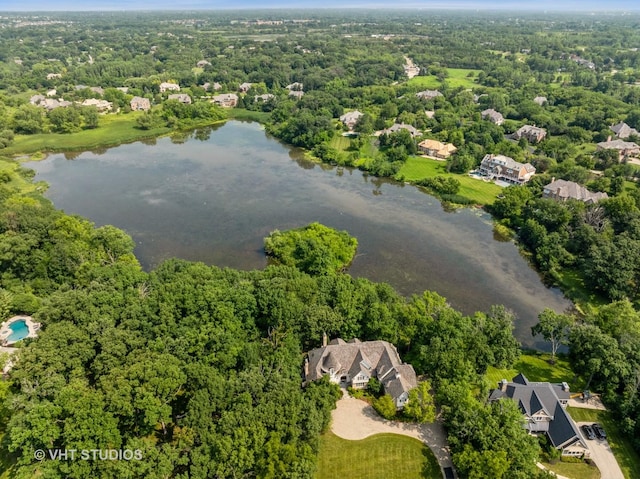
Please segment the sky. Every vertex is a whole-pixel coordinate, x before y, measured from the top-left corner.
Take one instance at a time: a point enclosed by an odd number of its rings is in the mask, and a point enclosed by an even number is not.
[[[134,10],[191,10],[195,9],[206,10],[233,9],[299,8],[410,8],[491,10],[496,9],[538,11],[606,11],[621,10],[625,11],[640,10],[640,3],[636,0],[540,0],[533,2],[511,0],[341,0],[166,0],[0,0],[0,11],[111,11]]]

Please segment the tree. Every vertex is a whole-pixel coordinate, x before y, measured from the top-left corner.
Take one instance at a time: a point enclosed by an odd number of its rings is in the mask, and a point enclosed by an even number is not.
[[[396,414],[396,407],[390,395],[386,394],[375,400],[374,399],[373,405],[374,409],[384,418],[390,420],[394,418]]]
[[[340,232],[317,223],[312,223],[305,227],[284,232],[274,231],[264,240],[266,253],[278,263],[295,267],[310,274],[333,274],[347,267],[352,261],[357,249],[357,240],[344,231]]]
[[[570,358],[575,371],[588,377],[585,389],[588,389],[594,381],[597,387],[607,391],[613,391],[622,380],[630,374],[629,364],[615,339],[601,331],[597,326],[586,324],[573,327],[569,335]]]
[[[84,128],[89,129],[94,129],[98,127],[99,119],[99,114],[97,108],[93,106],[82,107],[81,112],[84,123]]]
[[[564,344],[566,345],[569,337],[569,331],[573,321],[571,317],[563,314],[559,314],[546,307],[538,316],[539,322],[531,328],[533,336],[541,334],[545,341],[551,342],[552,363],[555,362],[555,356],[559,347]]]
[[[427,423],[435,421],[435,405],[434,400],[431,394],[431,385],[429,381],[423,381],[418,384],[418,386],[410,391],[408,401],[404,407],[404,412],[407,416],[420,423]]]
[[[13,129],[16,133],[31,134],[42,132],[43,127],[43,114],[42,109],[30,104],[26,104],[20,106],[14,113],[11,123]]]
[[[72,133],[80,130],[81,121],[82,119],[79,109],[74,107],[59,107],[50,111],[47,116],[55,132],[64,133]]]

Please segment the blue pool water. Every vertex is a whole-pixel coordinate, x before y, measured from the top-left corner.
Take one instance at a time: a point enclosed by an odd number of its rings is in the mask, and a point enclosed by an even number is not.
[[[7,340],[10,342],[16,342],[21,340],[28,336],[29,330],[25,320],[17,320],[9,325],[9,327],[13,332],[8,336]]]

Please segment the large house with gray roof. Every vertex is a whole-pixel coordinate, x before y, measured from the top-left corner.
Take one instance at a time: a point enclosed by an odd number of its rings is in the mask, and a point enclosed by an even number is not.
[[[342,387],[350,386],[357,389],[365,388],[372,377],[377,378],[383,386],[386,394],[390,395],[398,409],[403,408],[408,399],[409,391],[417,386],[417,380],[415,372],[411,365],[402,363],[395,346],[385,341],[372,341],[362,342],[357,339],[352,339],[348,343],[338,337],[326,345],[326,338],[323,346],[309,352],[305,365],[305,384],[317,380],[328,374],[331,382],[338,384]]]
[[[529,163],[523,164],[516,161],[513,158],[502,155],[487,154],[482,160],[478,171],[484,176],[488,178],[503,181],[514,184],[522,184],[530,180],[535,173],[536,169]]]
[[[628,138],[633,135],[634,136],[640,136],[640,133],[634,128],[632,128],[624,122],[618,122],[620,123],[610,126],[610,130],[614,132],[616,137],[623,140]]]
[[[543,140],[546,136],[546,131],[542,128],[531,125],[524,125],[513,134],[513,138],[517,140],[524,138],[531,143],[537,143]]]
[[[508,383],[505,378],[498,383],[498,388],[491,391],[489,401],[507,399],[514,400],[525,417],[525,428],[532,434],[546,434],[552,445],[561,452],[563,456],[588,457],[590,453],[587,443],[573,420],[565,409],[571,396],[567,383],[553,384],[546,382],[530,382],[521,372]]]
[[[543,188],[543,198],[549,198],[554,200],[563,202],[570,199],[574,199],[589,204],[597,203],[600,200],[609,198],[606,192],[592,192],[583,186],[577,183],[560,179],[554,180]]]

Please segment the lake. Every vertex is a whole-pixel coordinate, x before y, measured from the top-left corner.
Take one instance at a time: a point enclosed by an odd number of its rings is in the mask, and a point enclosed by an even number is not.
[[[438,200],[411,186],[368,176],[357,170],[335,168],[306,161],[299,150],[287,146],[266,134],[258,123],[231,121],[216,128],[196,131],[179,138],[166,138],[124,145],[103,151],[51,155],[45,160],[24,165],[37,171],[36,180],[45,180],[50,186],[46,194],[58,208],[87,217],[98,225],[111,224],[127,231],[136,241],[136,253],[143,266],[149,270],[170,256],[247,270],[265,267],[267,261],[263,251],[263,238],[274,229],[286,230],[316,221],[358,237],[359,251],[349,271],[352,275],[389,283],[406,296],[431,289],[446,297],[452,306],[468,314],[478,310],[487,310],[491,304],[503,304],[517,313],[516,336],[528,347],[545,347],[531,337],[530,327],[537,322],[537,314],[546,306],[561,312],[571,305],[558,289],[546,288],[512,242],[494,241],[490,215],[478,209],[467,209],[445,212]]]

